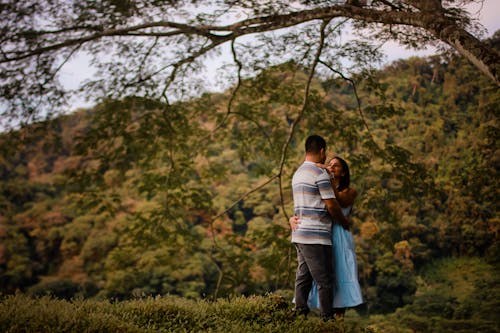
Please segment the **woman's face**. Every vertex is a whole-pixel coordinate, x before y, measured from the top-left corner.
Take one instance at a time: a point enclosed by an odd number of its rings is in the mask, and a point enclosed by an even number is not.
[[[328,167],[329,171],[333,173],[335,178],[339,178],[345,175],[341,164],[339,160],[334,158],[329,162]]]

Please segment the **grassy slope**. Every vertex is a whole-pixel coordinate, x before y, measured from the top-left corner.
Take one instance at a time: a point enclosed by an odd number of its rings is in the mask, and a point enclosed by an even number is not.
[[[170,296],[118,302],[91,300],[79,300],[67,301],[53,299],[47,296],[35,299],[20,294],[6,297],[0,302],[0,332],[9,332],[226,332],[339,332],[367,332],[355,323],[340,324],[333,322],[324,323],[316,316],[312,316],[306,321],[302,318],[292,317],[290,303],[278,296],[239,297],[231,300],[220,300],[216,302],[191,300]]]
[[[414,303],[386,316],[381,315],[361,317],[352,309],[347,312],[344,323],[322,323],[314,311],[307,321],[291,316],[292,305],[289,300],[277,295],[241,297],[213,302],[205,300],[193,300],[171,296],[139,299],[120,302],[104,300],[79,300],[65,301],[45,297],[34,299],[21,294],[2,298],[0,304],[0,331],[5,332],[166,332],[304,332],[420,332],[500,332],[500,323],[495,314],[499,305],[498,269],[481,258],[451,258],[436,261],[428,265],[422,275]]]

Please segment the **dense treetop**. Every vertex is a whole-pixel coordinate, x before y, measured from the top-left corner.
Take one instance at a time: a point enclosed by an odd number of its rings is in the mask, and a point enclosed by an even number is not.
[[[253,75],[264,68],[288,60],[303,64],[312,74],[333,69],[348,74],[341,61],[348,59],[358,72],[371,67],[377,59],[377,47],[387,40],[396,40],[405,45],[420,49],[429,43],[450,47],[469,59],[477,68],[499,84],[499,54],[481,41],[481,26],[472,20],[464,7],[475,0],[423,0],[275,1],[267,2],[251,0],[177,1],[109,0],[90,1],[34,0],[22,1],[8,0],[1,3],[0,10],[1,33],[0,72],[2,115],[8,124],[34,120],[57,111],[68,99],[71,94],[59,83],[58,76],[67,62],[81,54],[90,57],[97,74],[80,87],[80,93],[93,100],[107,97],[116,98],[132,95],[160,99],[164,102],[181,99],[205,90],[199,71],[207,57],[216,57],[222,45],[229,44],[232,52],[232,63],[227,66],[231,85],[247,74]]]
[[[189,298],[257,294],[290,289],[295,265],[286,218],[292,211],[290,176],[303,157],[303,141],[311,131],[326,136],[331,154],[345,156],[351,167],[353,185],[359,193],[353,217],[361,281],[370,312],[386,312],[412,302],[421,268],[439,257],[484,256],[491,264],[498,264],[498,171],[497,164],[499,90],[461,57],[399,60],[358,84],[340,77],[311,81],[308,104],[304,107],[304,91],[310,75],[300,64],[288,62],[241,82],[240,94],[206,94],[197,99],[171,105],[139,97],[105,101],[92,109],[29,126],[1,136],[0,185],[1,218],[0,223],[0,273],[2,292],[11,293],[18,289],[37,294],[49,289],[64,295],[79,293],[104,297],[130,298],[135,295],[176,294]],[[290,139],[290,126],[301,116],[302,124]]]
[[[250,1],[3,1],[1,5],[0,72],[2,119],[16,128],[0,136],[0,292],[10,294],[20,290],[35,296],[49,292],[62,297],[80,296],[125,299],[144,296],[173,294],[188,298],[215,298],[278,292],[289,296],[295,268],[287,218],[292,211],[290,176],[303,157],[303,140],[312,132],[325,136],[332,152],[348,160],[358,194],[353,218],[361,281],[369,313],[389,313],[396,309],[415,325],[427,325],[431,309],[446,309],[441,327],[495,327],[492,309],[497,309],[494,273],[499,265],[498,182],[498,57],[499,35],[480,41],[480,29],[462,9],[469,1],[410,0],[273,2]],[[90,57],[98,73],[79,90],[97,102],[93,108],[39,122],[44,116],[57,114],[71,94],[57,81],[62,67],[81,52]],[[382,70],[375,69],[379,43],[393,39],[417,48],[429,43],[451,46],[459,52],[397,61]],[[223,45],[230,47],[232,58],[223,76],[228,90],[215,94],[204,93],[203,79],[196,75],[207,57],[214,57]],[[445,265],[465,261],[469,285],[453,276],[433,277],[432,264],[438,260]],[[435,294],[421,282],[426,270],[433,287],[443,293]],[[447,291],[446,286],[459,284],[468,286]],[[353,30],[354,40],[345,38]],[[456,266],[444,270],[457,273]]]

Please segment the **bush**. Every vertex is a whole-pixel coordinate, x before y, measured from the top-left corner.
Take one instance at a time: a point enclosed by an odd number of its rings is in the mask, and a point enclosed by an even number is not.
[[[306,322],[303,318],[291,316],[291,304],[281,297],[272,295],[264,297],[241,297],[230,300],[219,300],[215,302],[190,300],[172,296],[149,298],[119,302],[88,300],[59,300],[46,296],[39,298],[33,298],[26,295],[18,294],[14,296],[7,296],[0,300],[0,331],[5,333],[18,332],[155,332],[219,332],[223,333],[234,332],[242,333],[249,332],[335,332],[356,333],[369,332],[354,323],[341,324],[333,322],[323,323],[314,313]]]

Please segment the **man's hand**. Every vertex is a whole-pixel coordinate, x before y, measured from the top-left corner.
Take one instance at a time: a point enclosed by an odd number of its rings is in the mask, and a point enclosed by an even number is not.
[[[346,217],[342,214],[341,208],[338,202],[335,198],[331,198],[333,199],[323,199],[324,202],[329,213],[335,220],[338,223],[346,230],[350,230],[350,223]]]
[[[346,219],[348,223],[346,224],[341,224],[341,225],[345,230],[350,231],[350,229],[352,225],[351,217],[349,216],[350,217],[346,217]]]
[[[292,230],[296,230],[298,227],[300,223],[299,217],[297,216],[293,216],[289,218],[289,223],[291,227]]]

